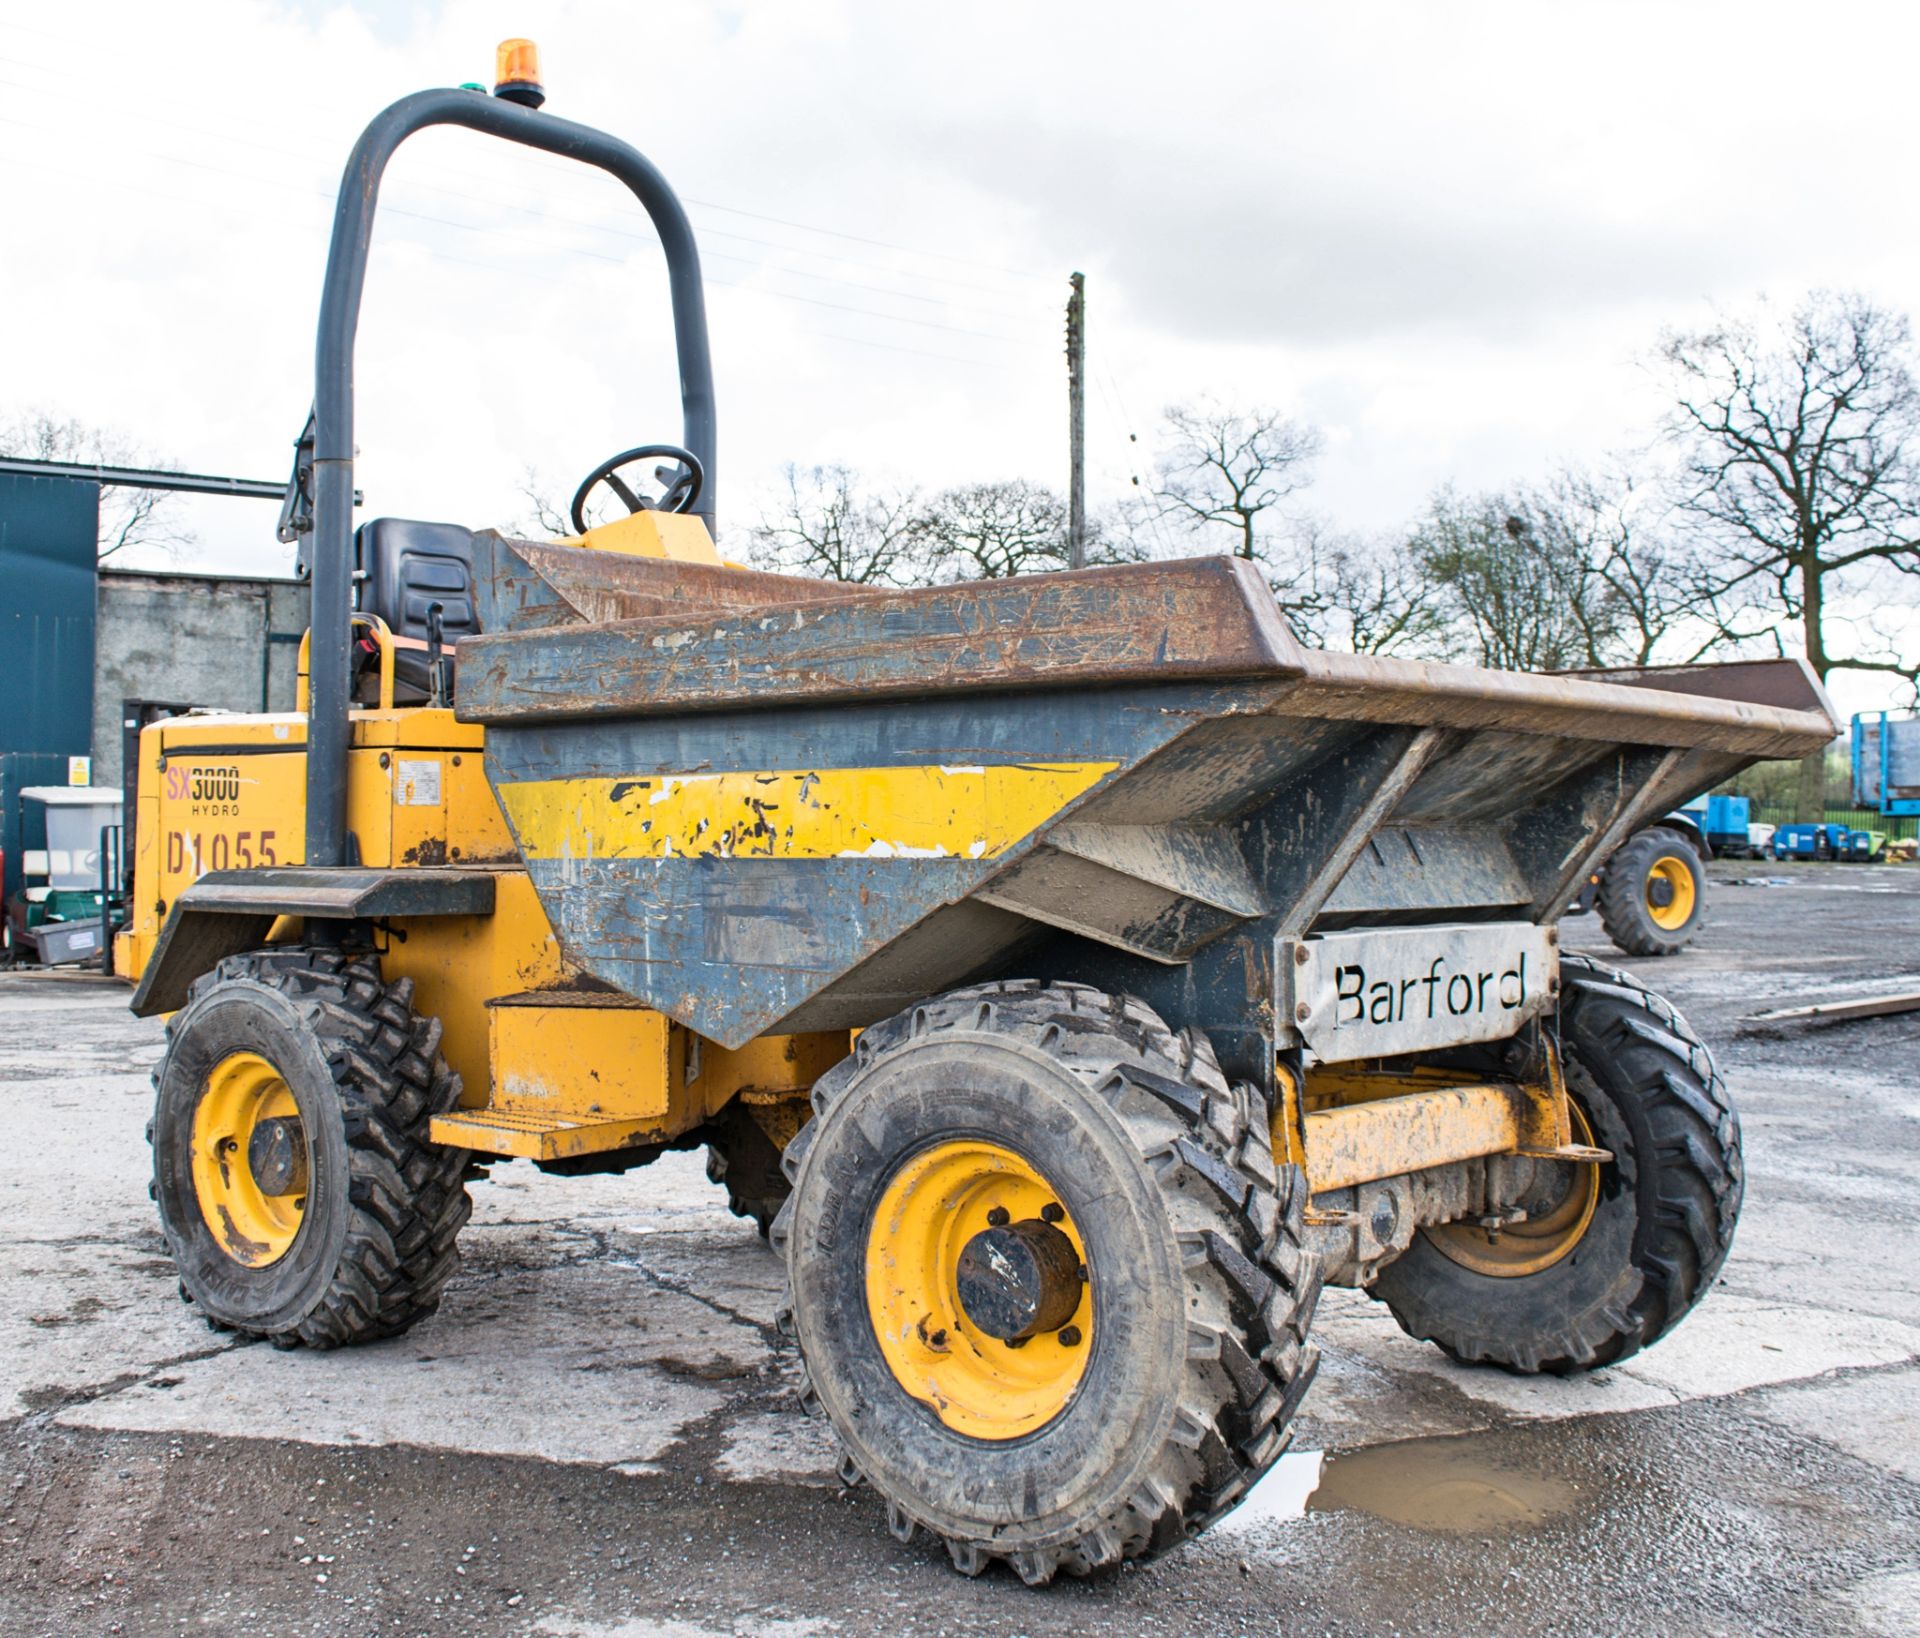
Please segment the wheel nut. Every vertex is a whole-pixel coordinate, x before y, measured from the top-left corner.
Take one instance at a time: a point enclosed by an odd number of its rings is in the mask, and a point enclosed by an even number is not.
[[[1078,1327],[1070,1325],[1061,1330],[1057,1336],[1058,1342],[1064,1347],[1072,1348],[1078,1346],[1082,1339],[1081,1333]]]
[[[1059,1223],[1065,1216],[1064,1210],[1058,1203],[1050,1202],[1041,1208],[1040,1216],[1042,1220],[1048,1223]]]
[[[990,1209],[988,1216],[988,1221],[991,1226],[1000,1227],[1008,1224],[1010,1220],[1010,1214],[1006,1208],[997,1206]]]

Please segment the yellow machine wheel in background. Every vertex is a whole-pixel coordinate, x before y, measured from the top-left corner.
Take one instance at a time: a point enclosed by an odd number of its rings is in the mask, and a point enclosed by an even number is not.
[[[1693,871],[1688,862],[1673,855],[1663,855],[1654,861],[1648,870],[1645,887],[1648,913],[1654,923],[1666,931],[1676,931],[1686,926],[1694,914],[1697,897]]]

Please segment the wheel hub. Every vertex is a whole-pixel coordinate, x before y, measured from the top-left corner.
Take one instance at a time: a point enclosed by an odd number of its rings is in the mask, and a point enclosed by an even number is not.
[[[1005,1226],[985,1228],[966,1242],[956,1264],[957,1298],[968,1319],[985,1334],[1005,1341],[1024,1340],[1045,1331],[1057,1331],[1071,1319],[1083,1295],[1079,1259],[1071,1240],[1051,1223],[1036,1217]]]
[[[1096,1343],[1095,1291],[1081,1270],[1089,1260],[1081,1232],[1053,1185],[1016,1151],[991,1141],[970,1138],[938,1143],[902,1164],[882,1193],[867,1237],[865,1278],[868,1313],[882,1353],[897,1383],[950,1429],[983,1440],[1011,1440],[1032,1433],[1061,1414],[1074,1397]]]
[[[1670,854],[1656,860],[1650,868],[1645,885],[1645,898],[1648,914],[1657,927],[1670,932],[1684,928],[1693,917],[1697,896],[1692,873],[1686,861]]]
[[[1497,1278],[1525,1277],[1551,1267],[1574,1250],[1592,1222],[1600,1194],[1602,1166],[1597,1163],[1536,1160],[1536,1173],[1522,1203],[1522,1212],[1515,1221],[1496,1225],[1463,1220],[1427,1228],[1422,1232],[1444,1256],[1474,1272]],[[1593,1129],[1579,1104],[1570,1100],[1568,1106],[1573,1143],[1593,1147]]]
[[[254,1180],[264,1196],[304,1195],[307,1187],[306,1143],[303,1125],[297,1117],[262,1118],[256,1125],[248,1142],[247,1161]]]
[[[225,1254],[245,1267],[261,1268],[280,1260],[291,1248],[302,1226],[308,1182],[308,1144],[296,1101],[278,1069],[260,1054],[238,1051],[221,1060],[210,1073],[193,1115],[192,1170],[194,1193],[206,1225]]]

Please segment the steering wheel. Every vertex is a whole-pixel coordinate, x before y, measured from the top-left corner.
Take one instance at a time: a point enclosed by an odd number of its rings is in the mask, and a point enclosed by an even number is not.
[[[704,486],[704,468],[698,457],[684,447],[668,444],[649,444],[624,451],[601,463],[588,474],[573,496],[570,510],[571,520],[577,532],[584,535],[589,530],[584,504],[596,485],[604,482],[627,507],[630,514],[645,511],[688,512],[692,509]],[[658,459],[673,465],[656,467],[652,476],[662,487],[662,493],[654,499],[640,494],[617,474],[620,468],[644,459]]]

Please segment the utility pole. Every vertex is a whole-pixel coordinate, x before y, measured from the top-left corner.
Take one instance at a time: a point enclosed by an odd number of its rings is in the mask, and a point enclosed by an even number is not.
[[[1070,406],[1069,557],[1069,567],[1076,570],[1085,566],[1086,534],[1084,450],[1085,303],[1085,275],[1076,271],[1070,275],[1071,293],[1067,307],[1067,352]]]

